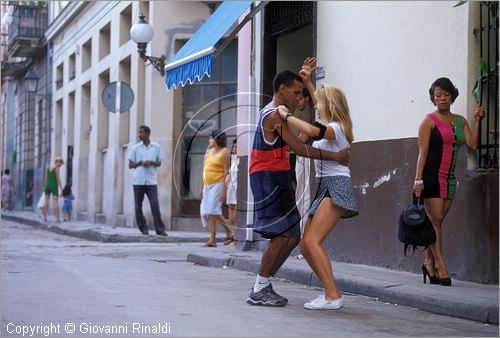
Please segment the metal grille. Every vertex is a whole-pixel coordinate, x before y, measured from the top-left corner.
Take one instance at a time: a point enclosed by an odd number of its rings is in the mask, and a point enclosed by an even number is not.
[[[9,29],[9,35],[8,44],[10,49],[12,47],[17,37],[32,38],[41,38],[43,37],[48,25],[47,16],[47,8],[43,7],[27,6],[14,6],[13,21]]]
[[[266,10],[270,11],[271,23],[270,35],[275,36],[293,30],[295,30],[303,26],[313,23],[314,11],[314,2],[310,1],[272,1],[267,5]]]
[[[478,40],[480,49],[480,65],[481,73],[474,89],[475,96],[485,108],[486,116],[481,122],[480,128],[478,154],[477,162],[478,168],[486,169],[491,168],[498,168],[499,138],[499,123],[498,118],[499,114],[498,89],[498,64],[499,60],[498,39],[498,2],[492,1],[483,1],[480,3],[479,20],[479,27],[475,28],[473,32]]]

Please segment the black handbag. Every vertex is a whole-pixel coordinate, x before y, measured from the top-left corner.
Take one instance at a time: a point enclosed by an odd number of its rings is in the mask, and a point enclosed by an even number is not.
[[[404,245],[404,255],[407,256],[408,248],[412,247],[414,252],[420,246],[424,247],[424,250],[436,242],[436,235],[435,230],[431,222],[426,213],[423,203],[423,196],[421,195],[419,199],[413,193],[413,203],[405,207],[401,212],[399,221],[398,238]]]

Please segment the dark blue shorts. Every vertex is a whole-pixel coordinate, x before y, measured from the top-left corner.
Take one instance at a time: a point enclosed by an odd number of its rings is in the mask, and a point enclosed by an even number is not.
[[[254,227],[254,231],[260,234],[265,238],[272,238],[276,236],[293,237],[300,237],[300,217],[295,202],[295,193],[292,186],[291,175],[290,171],[263,171],[261,172],[255,172],[250,175],[250,183],[254,199],[254,208],[256,216]]]

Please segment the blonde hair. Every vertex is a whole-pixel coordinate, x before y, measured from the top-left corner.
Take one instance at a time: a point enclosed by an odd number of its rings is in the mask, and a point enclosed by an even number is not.
[[[61,164],[64,164],[64,161],[62,157],[61,156],[57,156],[55,159],[55,163],[57,162],[61,162]]]
[[[61,156],[57,156],[54,161],[54,164],[51,164],[49,167],[51,170],[56,167],[57,162],[61,162],[61,165],[64,164],[64,161],[62,157]]]
[[[337,122],[342,125],[344,133],[348,142],[352,143],[354,139],[352,121],[349,112],[348,102],[346,96],[339,86],[334,85],[324,84],[316,90],[316,95],[318,102],[318,107],[320,118],[324,123]]]

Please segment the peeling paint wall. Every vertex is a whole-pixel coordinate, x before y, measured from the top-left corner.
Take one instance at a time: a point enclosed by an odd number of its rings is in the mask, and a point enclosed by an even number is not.
[[[355,194],[360,214],[352,219],[342,219],[326,240],[325,244],[332,260],[392,268],[398,270],[418,272],[423,261],[423,254],[418,252],[412,257],[405,257],[403,253],[403,245],[397,238],[399,215],[402,208],[412,201],[412,188],[418,151],[417,138],[405,139],[354,143],[351,153],[351,172]],[[481,172],[466,169],[466,151],[463,146],[459,153],[456,171],[458,185],[455,199],[443,225],[443,249],[448,268],[453,278],[477,282],[498,283],[498,171]]]

